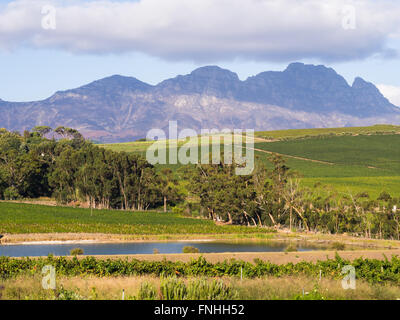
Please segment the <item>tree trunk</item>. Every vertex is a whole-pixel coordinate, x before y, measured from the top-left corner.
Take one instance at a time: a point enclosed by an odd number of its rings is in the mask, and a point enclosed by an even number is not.
[[[164,211],[166,214],[167,210],[167,198],[168,197],[164,196]]]
[[[277,225],[274,218],[273,217],[271,213],[268,213],[269,216],[275,228],[276,226],[277,228]]]
[[[229,223],[229,224],[233,224],[233,222],[231,214],[228,212],[227,215],[228,213]]]
[[[307,231],[309,231],[309,228],[307,223],[302,214],[298,209],[294,207],[293,209],[296,211],[302,220],[304,224]]]

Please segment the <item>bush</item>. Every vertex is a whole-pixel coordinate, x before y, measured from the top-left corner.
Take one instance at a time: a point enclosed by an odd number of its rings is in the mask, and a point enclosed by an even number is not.
[[[0,256],[0,281],[24,274],[39,274],[44,265],[52,265],[56,266],[58,276],[70,276],[74,277],[87,276],[107,277],[114,276],[136,276],[153,275],[158,277],[163,276],[197,277],[201,276],[208,277],[239,277],[242,273],[245,278],[253,278],[265,276],[278,277],[296,275],[307,275],[316,277],[321,271],[324,276],[333,279],[342,279],[342,267],[346,265],[353,265],[357,271],[357,278],[373,283],[393,283],[400,286],[400,257],[393,255],[390,259],[384,260],[359,258],[352,261],[343,259],[337,253],[335,258],[314,262],[305,262],[281,264],[274,264],[268,261],[256,260],[252,263],[239,260],[226,260],[222,262],[210,263],[203,256],[189,262],[175,261],[146,261],[134,259],[130,260],[124,259],[98,259],[90,257],[68,259],[67,257],[54,257],[50,255],[46,258],[13,258]]]
[[[357,194],[356,197],[357,198],[370,198],[370,196],[368,192],[361,192]]]
[[[285,252],[297,252],[298,250],[297,245],[293,244],[289,244],[285,249]]]
[[[335,243],[332,243],[331,247],[333,247],[331,248],[339,251],[344,250],[345,250],[345,246],[346,247],[344,243],[337,242],[333,242]]]
[[[184,253],[198,253],[200,252],[199,249],[192,246],[185,246],[182,251]]]
[[[390,194],[388,192],[384,191],[382,192],[381,193],[377,199],[378,200],[386,201],[390,201],[392,198]]]
[[[80,248],[75,248],[71,250],[70,251],[70,255],[74,255],[74,256],[78,255],[82,255],[84,254],[84,250]]]
[[[55,294],[54,300],[83,300],[83,297],[77,293],[72,290],[66,290],[62,285],[61,287]]]
[[[5,200],[16,200],[20,198],[20,195],[18,191],[15,187],[10,187],[6,189],[5,188],[4,195]]]
[[[326,298],[321,294],[318,286],[316,285],[312,291],[310,292],[305,292],[304,294],[296,295],[294,298],[293,296],[293,300],[326,300]]]
[[[176,206],[171,209],[173,210],[171,210],[173,214],[182,215],[184,215],[185,211],[182,207],[178,206]]]

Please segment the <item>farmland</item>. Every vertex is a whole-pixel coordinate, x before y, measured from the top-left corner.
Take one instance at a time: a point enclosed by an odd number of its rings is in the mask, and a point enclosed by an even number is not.
[[[213,221],[202,219],[187,218],[176,214],[169,213],[147,212],[127,212],[116,210],[94,210],[79,208],[57,207],[14,203],[0,202],[0,233],[16,234],[39,233],[92,233],[138,235],[142,236],[151,235],[178,235],[182,237],[189,235],[254,234],[267,234],[272,231],[267,229],[249,228],[242,226],[218,226]]]
[[[400,126],[388,125],[374,125],[376,126],[364,127],[355,127],[333,128],[298,129],[283,130],[271,131],[265,131],[257,132],[254,136],[266,139],[279,140],[285,140],[300,139],[312,137],[325,136],[343,136],[348,135],[352,136],[357,135],[366,135],[389,134],[400,134]]]
[[[372,198],[376,198],[382,191],[386,191],[396,196],[400,194],[400,138],[400,126],[378,125],[373,127],[286,130],[263,132],[256,132],[254,145],[256,160],[270,168],[270,164],[267,160],[271,153],[278,153],[283,155],[289,167],[300,174],[304,186],[311,187],[317,183],[330,186],[341,192],[349,192],[353,193],[368,192]],[[150,142],[143,141],[130,143],[101,145],[110,150],[138,153],[144,155]],[[175,171],[182,166],[178,165],[166,165]],[[184,144],[181,140],[178,144]]]

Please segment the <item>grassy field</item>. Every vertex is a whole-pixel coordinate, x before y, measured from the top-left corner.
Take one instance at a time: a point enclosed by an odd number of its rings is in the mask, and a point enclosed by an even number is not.
[[[377,198],[382,191],[386,191],[395,196],[400,196],[400,135],[381,135],[361,136],[346,136],[316,137],[305,139],[256,144],[257,149],[278,153],[298,158],[287,157],[288,166],[299,172],[303,178],[303,184],[310,187],[318,183],[332,186],[338,191],[344,193],[357,193],[367,191],[372,198]],[[266,162],[266,154],[258,151],[257,155]],[[309,160],[314,160],[322,162],[314,162]],[[305,160],[298,159],[305,158]]]
[[[328,136],[351,135],[364,135],[387,134],[400,134],[400,126],[388,125],[374,125],[376,126],[362,127],[353,127],[331,128],[303,129],[280,130],[274,131],[269,131],[257,132],[254,136],[266,139],[281,140],[286,140],[297,139],[320,136]]]
[[[323,279],[319,282],[315,277],[297,276],[284,276],[279,278],[267,277],[243,280],[232,278],[224,278],[220,280],[236,293],[236,299],[243,300],[368,300],[397,300],[400,296],[400,288],[396,285],[372,285],[363,281],[357,281],[357,290],[342,290],[341,281],[329,279]],[[41,285],[42,277],[38,276],[21,276],[11,280],[0,280],[0,299],[11,300],[52,300],[56,299],[103,300],[122,300],[122,290],[124,290],[126,300],[134,299],[139,296],[139,292],[144,283],[148,284],[156,288],[160,287],[161,279],[157,277],[146,276],[118,277],[99,278],[95,277],[57,277],[57,290],[44,290]],[[214,280],[209,278],[182,278],[183,283],[189,283],[197,280],[210,282]],[[160,292],[157,292],[157,298],[160,299]]]
[[[248,262],[233,259],[212,263],[202,257],[186,262],[164,260],[160,261],[147,261],[132,259],[105,259],[90,257],[75,258],[55,257],[28,259],[0,258],[0,298],[6,299],[71,300],[121,299],[123,289],[126,299],[194,300],[205,299],[211,300],[258,299],[264,300],[285,299],[303,300],[368,299],[397,300],[400,296],[398,267],[400,260],[395,256],[382,259],[357,258],[349,260],[337,255],[332,259],[324,259],[314,262],[301,261],[293,263],[274,264],[268,261],[259,260]],[[56,270],[56,288],[52,290],[43,290],[41,269],[47,265],[53,265]],[[342,286],[342,268],[351,264],[356,270],[356,290],[345,290]]]
[[[238,226],[218,226],[213,221],[201,219],[188,218],[169,213],[145,212],[130,212],[114,210],[93,210],[93,214],[89,209],[23,204],[0,202],[0,233],[18,234],[35,233],[95,233],[141,235],[201,235],[246,234],[265,234],[271,232],[270,230],[258,228],[250,228]]]
[[[343,136],[312,138],[300,140],[285,141],[266,143],[257,143],[256,147],[260,149],[292,156],[302,157],[308,159],[316,160],[335,164],[326,167],[329,172],[327,173],[334,177],[341,177],[340,173],[336,170],[335,165],[359,168],[355,170],[355,174],[366,176],[375,175],[384,176],[392,176],[400,173],[400,135],[377,135],[375,136]],[[362,172],[360,168],[364,169]]]

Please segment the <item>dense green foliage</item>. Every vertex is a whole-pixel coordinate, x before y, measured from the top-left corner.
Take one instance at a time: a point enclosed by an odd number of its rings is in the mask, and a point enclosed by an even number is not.
[[[82,255],[84,254],[84,250],[80,248],[75,248],[70,250],[70,255],[74,256],[78,255]]]
[[[182,253],[199,253],[199,249],[192,246],[185,246],[184,248],[183,246]]]
[[[139,155],[115,152],[97,147],[87,141],[75,130],[62,127],[57,128],[54,132],[64,137],[58,141],[44,137],[52,131],[50,127],[37,127],[31,132],[25,132],[23,136],[3,129],[0,132],[0,199],[16,199],[26,197],[54,196],[60,203],[82,202],[87,206],[98,208],[120,208],[128,210],[141,210],[157,207],[163,202],[166,208],[167,200],[178,198],[173,182],[168,180],[168,175],[159,176],[148,162]]]
[[[191,195],[196,196],[199,200],[200,212],[214,220],[237,224],[274,227],[278,229],[284,227],[295,228],[299,230],[316,231],[331,233],[348,233],[370,237],[400,239],[400,210],[392,210],[395,206],[400,207],[400,198],[394,198],[388,193],[383,191],[377,199],[371,199],[367,192],[357,194],[347,193],[340,193],[321,184],[316,184],[310,188],[304,188],[295,174],[289,169],[281,156],[273,155],[268,159],[272,166],[272,170],[258,165],[252,175],[242,176],[235,175],[234,170],[235,165],[199,165],[191,169],[187,167],[184,177],[189,180],[188,189]]]
[[[0,277],[4,279],[26,274],[31,275],[40,274],[43,267],[50,264],[55,267],[58,276],[78,276],[91,275],[100,277],[142,275],[169,276],[196,276],[219,277],[227,276],[240,278],[241,272],[244,278],[253,278],[267,276],[279,277],[289,275],[305,275],[318,277],[320,273],[323,277],[334,278],[342,278],[342,268],[347,265],[352,265],[355,269],[357,278],[373,283],[389,283],[400,284],[400,259],[394,255],[391,260],[363,259],[359,258],[351,262],[344,259],[337,255],[336,258],[313,263],[309,262],[290,263],[282,265],[273,264],[267,261],[256,260],[252,263],[237,260],[233,260],[215,263],[209,263],[202,257],[189,262],[153,261],[146,261],[122,259],[97,259],[93,257],[78,258],[52,257],[34,259],[30,258],[19,259],[6,257],[0,257]]]

